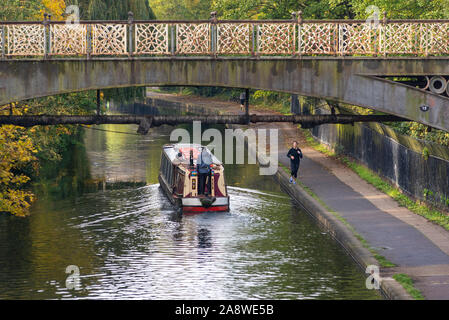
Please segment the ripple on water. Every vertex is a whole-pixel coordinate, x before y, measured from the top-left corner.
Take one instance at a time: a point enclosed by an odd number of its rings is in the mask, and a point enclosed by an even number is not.
[[[34,213],[30,222],[40,228],[39,233],[33,233],[32,259],[23,270],[10,271],[10,282],[15,285],[16,294],[28,297],[74,299],[311,299],[351,297],[362,298],[377,298],[371,293],[364,289],[364,279],[347,256],[332,241],[327,235],[323,235],[310,218],[292,206],[290,199],[284,195],[243,188],[230,187],[231,209],[230,213],[215,213],[192,216],[180,216],[164,195],[157,184],[140,188],[109,191],[83,195],[74,201],[61,201],[55,210]],[[82,290],[74,291],[65,288],[65,266],[72,264],[80,266]],[[20,284],[18,279],[29,279],[24,275],[31,270],[37,270],[30,279]],[[0,298],[6,296],[0,292]],[[5,265],[0,270],[5,272]]]

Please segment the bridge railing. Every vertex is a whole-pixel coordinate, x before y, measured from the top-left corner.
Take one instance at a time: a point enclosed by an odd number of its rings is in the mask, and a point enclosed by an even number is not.
[[[292,20],[244,20],[240,21],[220,20],[213,14],[211,20],[193,21],[133,21],[131,14],[128,21],[82,21],[77,24],[69,24],[59,21],[23,22],[0,22],[0,46],[2,59],[16,59],[22,57],[90,57],[112,56],[123,57],[156,56],[289,56],[295,57],[321,55],[326,56],[340,55],[345,56],[449,55],[449,20],[383,20],[378,23],[359,20],[302,20],[301,16],[294,15]]]

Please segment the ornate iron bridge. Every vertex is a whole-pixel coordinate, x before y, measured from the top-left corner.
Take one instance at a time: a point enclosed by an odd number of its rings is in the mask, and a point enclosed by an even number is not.
[[[134,21],[131,12],[128,21],[83,21],[77,24],[68,24],[62,21],[18,22],[0,22],[0,37],[1,59],[9,59],[23,57],[61,57],[68,58],[112,56],[122,57],[157,56],[289,56],[296,57],[316,55],[365,56],[396,56],[400,55],[439,56],[449,56],[449,20],[389,20],[385,18],[380,22],[356,20],[303,20],[301,15],[294,13],[292,20],[228,21],[218,21],[214,12],[210,20],[196,21]]]

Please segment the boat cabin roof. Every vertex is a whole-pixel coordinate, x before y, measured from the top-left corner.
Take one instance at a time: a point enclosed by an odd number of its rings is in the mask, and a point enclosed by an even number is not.
[[[222,165],[221,161],[216,158],[213,154],[207,147],[197,144],[174,144],[170,145],[166,145],[163,147],[164,151],[172,163],[177,164],[185,164],[190,165],[190,152],[192,149],[193,155],[194,165],[196,165],[198,161],[199,156],[203,151],[207,152],[211,159],[213,164],[218,165]]]

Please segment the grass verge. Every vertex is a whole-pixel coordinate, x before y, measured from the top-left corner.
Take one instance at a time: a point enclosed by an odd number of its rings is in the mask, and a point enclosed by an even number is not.
[[[424,297],[420,291],[414,287],[414,285],[413,281],[408,275],[404,274],[396,274],[394,275],[393,276],[393,280],[394,279],[403,286],[406,291],[416,300],[424,300]]]
[[[405,207],[416,214],[424,217],[428,220],[441,226],[447,230],[449,230],[449,215],[427,206],[418,201],[412,199],[391,184],[384,180],[378,175],[366,167],[350,160],[346,157],[340,157],[334,152],[329,150],[313,138],[308,130],[303,130],[308,145],[316,150],[340,161],[357,174],[361,178],[372,185],[377,189],[393,198],[400,206]]]

